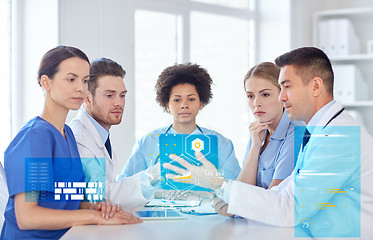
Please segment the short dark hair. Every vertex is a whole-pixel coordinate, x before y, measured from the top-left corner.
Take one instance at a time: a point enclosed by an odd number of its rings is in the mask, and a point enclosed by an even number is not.
[[[88,83],[88,89],[90,93],[91,93],[93,97],[95,95],[95,91],[98,86],[98,82],[97,81],[100,77],[109,75],[110,76],[118,76],[122,78],[124,78],[126,72],[122,67],[121,65],[114,61],[110,59],[106,58],[100,58],[93,61],[90,66],[90,77]]]
[[[319,77],[323,80],[327,90],[332,96],[333,93],[334,76],[331,63],[327,55],[321,50],[317,48],[313,47],[303,47],[291,51],[284,54],[276,58],[275,63],[280,67],[287,65],[294,65],[296,72],[296,74],[302,78],[303,84],[308,84],[311,79],[315,77]]]
[[[61,45],[52,49],[45,53],[41,60],[39,67],[37,78],[39,84],[41,87],[41,76],[45,75],[49,77],[51,79],[53,79],[54,75],[58,72],[58,67],[61,62],[65,60],[73,57],[77,57],[88,62],[89,64],[89,60],[85,53],[79,49],[75,47],[69,46],[65,46]]]
[[[212,93],[211,88],[212,80],[206,69],[196,64],[188,63],[183,64],[178,64],[168,67],[162,71],[158,78],[157,82],[155,86],[156,94],[156,101],[167,111],[167,104],[168,104],[172,88],[179,84],[190,84],[195,86],[199,96],[201,102],[205,105],[209,103],[212,97]]]

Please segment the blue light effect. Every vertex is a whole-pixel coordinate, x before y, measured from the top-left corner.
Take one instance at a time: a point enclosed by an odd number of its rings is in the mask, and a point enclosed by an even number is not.
[[[294,220],[295,226],[294,233],[295,237],[360,237],[360,189],[361,185],[360,178],[360,152],[361,148],[360,127],[350,126],[329,126],[325,127],[307,127],[311,134],[311,138],[304,148],[301,148],[295,168],[294,183]],[[305,127],[296,126],[295,129],[295,144],[302,144]]]

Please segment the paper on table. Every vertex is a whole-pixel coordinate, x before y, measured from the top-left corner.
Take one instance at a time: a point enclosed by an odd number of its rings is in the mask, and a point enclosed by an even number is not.
[[[209,204],[202,204],[201,206],[192,208],[182,208],[180,211],[183,213],[191,214],[196,215],[203,215],[218,214],[214,211],[216,210]]]
[[[201,200],[174,200],[158,199],[154,199],[152,200],[146,204],[145,203],[145,207],[196,207],[200,205],[201,204]]]

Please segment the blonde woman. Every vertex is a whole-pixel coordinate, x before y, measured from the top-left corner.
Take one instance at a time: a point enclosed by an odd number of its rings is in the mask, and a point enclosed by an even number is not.
[[[278,101],[279,96],[281,89],[278,83],[278,79],[280,68],[274,64],[269,62],[264,62],[255,66],[249,70],[244,79],[244,86],[248,101],[248,105],[256,120],[250,124],[249,128],[250,132],[250,137],[245,156],[244,165],[237,180],[243,182],[265,188],[271,188],[281,183],[284,179],[290,175],[294,168],[297,155],[293,156],[295,151],[296,153],[299,146],[294,150],[294,126],[303,125],[302,122],[290,120],[286,111],[284,111],[282,103]]]

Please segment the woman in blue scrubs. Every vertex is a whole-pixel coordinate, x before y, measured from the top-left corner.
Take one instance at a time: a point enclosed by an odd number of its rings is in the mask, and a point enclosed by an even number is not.
[[[248,101],[248,105],[256,120],[250,124],[249,128],[250,132],[250,140],[248,144],[245,156],[243,168],[237,180],[268,189],[281,183],[284,179],[290,175],[294,168],[297,155],[293,153],[298,151],[300,146],[294,146],[294,126],[304,125],[302,122],[290,120],[282,105],[278,100],[279,94],[281,90],[278,80],[280,68],[274,64],[269,62],[264,62],[255,66],[249,70],[244,79],[244,86]]]
[[[69,187],[74,186],[75,182],[84,183],[84,175],[75,139],[71,130],[64,122],[70,109],[78,110],[88,92],[87,82],[89,78],[89,61],[86,55],[80,50],[74,47],[60,46],[47,52],[42,58],[38,73],[38,82],[44,91],[45,99],[43,113],[26,123],[7,148],[4,154],[5,169],[9,192],[9,198],[5,212],[5,220],[2,232],[1,239],[59,239],[71,226],[85,224],[119,224],[140,222],[137,218],[128,213],[118,210],[108,219],[103,217],[100,209],[101,205],[93,205],[76,200],[70,195],[61,190],[58,192],[56,188],[62,185]]]
[[[167,133],[174,134],[204,134],[217,136],[218,140],[218,144],[219,168],[224,171],[224,176],[228,179],[236,179],[240,171],[240,167],[236,158],[232,141],[215,131],[206,128],[200,127],[196,124],[196,118],[200,110],[209,103],[212,97],[211,88],[212,81],[206,70],[196,64],[187,63],[185,64],[179,64],[168,67],[160,74],[155,87],[157,96],[156,100],[164,110],[171,114],[173,118],[173,122],[170,126],[166,126],[155,130],[146,135],[137,142],[133,152],[122,173],[119,178],[130,176],[136,173],[144,170],[152,166],[159,161],[159,135]]]

